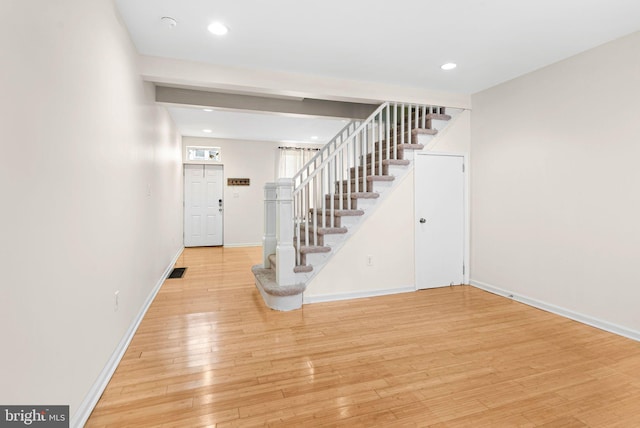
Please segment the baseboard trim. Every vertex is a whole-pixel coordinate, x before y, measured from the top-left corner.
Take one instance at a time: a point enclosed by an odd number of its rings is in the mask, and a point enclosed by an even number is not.
[[[640,332],[612,323],[583,314],[576,312],[551,304],[524,296],[518,295],[511,291],[502,289],[479,281],[471,280],[470,285],[497,295],[512,299],[530,306],[571,319],[596,328],[628,338],[636,341],[640,341]]]
[[[332,294],[317,296],[309,296],[303,295],[303,304],[309,304],[353,299],[374,297],[395,294],[413,292],[417,291],[414,285],[407,287],[403,287],[391,289],[374,290],[357,292],[347,293]]]
[[[76,428],[82,428],[90,416],[127,349],[144,316],[155,298],[165,280],[173,268],[179,257],[182,253],[185,247],[181,247],[175,255],[152,290],[142,306],[140,311],[117,346],[83,401],[79,406],[78,409],[71,418],[70,422],[70,426]]]
[[[253,247],[262,246],[262,242],[258,242],[260,243],[238,243],[224,244],[224,247],[230,248],[243,247]]]

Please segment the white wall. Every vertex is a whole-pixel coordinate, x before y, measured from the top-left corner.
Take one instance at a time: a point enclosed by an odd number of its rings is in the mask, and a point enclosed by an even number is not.
[[[415,244],[414,177],[412,164],[408,173],[387,195],[383,195],[379,204],[355,231],[353,235],[337,251],[317,275],[311,280],[304,294],[305,302],[319,301],[404,291],[415,288]],[[470,112],[466,110],[458,114],[444,130],[425,147],[427,151],[465,154],[469,153],[470,135]],[[367,266],[367,258],[370,254],[373,259],[373,266]]]
[[[608,325],[634,330],[640,339],[640,289],[637,278],[638,254],[640,246],[640,190],[640,170],[637,166],[640,150],[640,33],[635,33],[473,96],[472,153],[472,256],[471,272],[473,281],[523,296]]]
[[[110,0],[3,0],[0,4],[0,15],[7,18],[0,30],[0,120],[2,124],[2,154],[0,158],[0,193],[3,198],[0,265],[3,275],[0,284],[2,347],[0,354],[0,402],[4,404],[69,404],[74,415],[142,306],[181,248],[181,142],[165,109],[154,105],[153,86],[141,80],[136,68],[137,56]],[[114,312],[114,291],[120,290],[120,311]]]
[[[279,143],[259,141],[227,140],[211,138],[183,137],[183,154],[187,146],[212,146],[221,148],[221,162],[224,166],[224,246],[261,245],[264,232],[264,184],[275,180],[276,159],[278,154]],[[227,178],[250,178],[251,182],[250,186],[226,186]]]

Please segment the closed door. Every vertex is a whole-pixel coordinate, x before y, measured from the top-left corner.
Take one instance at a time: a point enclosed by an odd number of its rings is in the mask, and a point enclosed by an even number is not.
[[[209,246],[223,246],[223,165],[185,165],[184,170],[184,247]]]
[[[424,154],[420,154],[416,156],[415,183],[416,237],[416,287],[420,289],[462,284],[464,280],[465,228],[465,176],[463,156]]]

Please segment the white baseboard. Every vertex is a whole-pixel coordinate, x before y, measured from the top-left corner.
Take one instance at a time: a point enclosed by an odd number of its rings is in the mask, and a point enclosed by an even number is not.
[[[223,246],[228,248],[245,247],[253,247],[262,246],[262,242],[257,242],[259,243],[233,243],[227,244],[226,242]]]
[[[82,428],[85,424],[116,369],[128,347],[143,318],[165,280],[175,265],[185,247],[181,247],[152,290],[142,306],[138,314],[119,343],[86,396],[70,420],[70,426],[76,428]]]
[[[605,321],[583,314],[576,312],[544,302],[524,296],[517,295],[511,291],[502,289],[479,281],[471,280],[470,283],[473,286],[498,295],[509,298],[533,307],[565,317],[599,329],[625,337],[633,340],[640,341],[640,332],[612,323]]]
[[[416,290],[415,286],[409,286],[407,287],[403,287],[390,289],[376,290],[358,292],[334,294],[315,296],[309,296],[303,295],[303,304],[308,304],[326,302],[372,297],[411,292],[415,292]]]

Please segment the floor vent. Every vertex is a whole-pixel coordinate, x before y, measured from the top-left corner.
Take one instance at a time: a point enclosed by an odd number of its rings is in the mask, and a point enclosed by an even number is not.
[[[168,279],[172,279],[181,278],[183,277],[185,272],[187,268],[186,267],[182,267],[180,268],[174,268],[170,274],[169,273]]]

